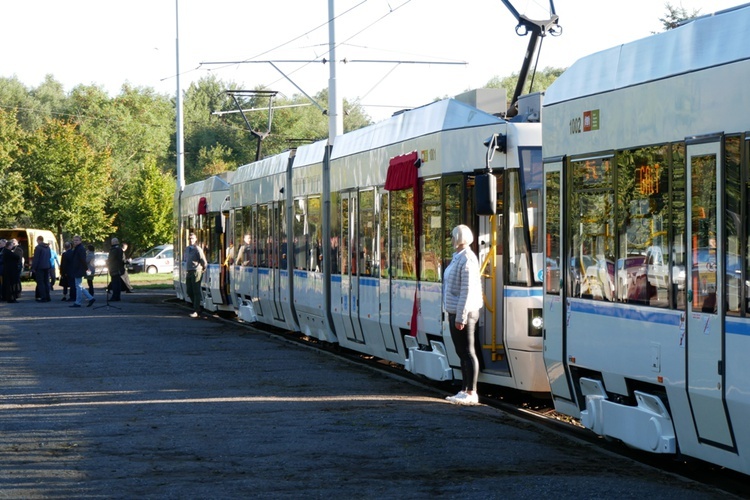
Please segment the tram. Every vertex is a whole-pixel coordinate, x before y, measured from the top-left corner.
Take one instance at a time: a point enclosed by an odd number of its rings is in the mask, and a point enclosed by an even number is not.
[[[186,268],[183,259],[185,249],[189,244],[188,235],[194,231],[204,252],[207,262],[207,268],[201,281],[202,291],[202,307],[211,312],[234,312],[234,308],[229,301],[228,286],[229,280],[224,262],[228,251],[225,228],[227,221],[223,214],[229,210],[229,183],[235,172],[227,172],[186,186],[184,190],[175,194],[175,225],[177,229],[174,246],[175,253],[173,279],[177,298],[189,301],[186,284]]]
[[[750,436],[744,424],[750,416],[750,183],[750,95],[745,84],[750,74],[750,49],[746,35],[750,22],[750,4],[694,20],[672,30],[591,55],[576,62],[547,90],[543,109],[545,226],[544,359],[556,410],[579,419],[588,429],[645,451],[691,457],[750,474]]]
[[[332,147],[323,140],[240,167],[230,179],[212,178],[187,186],[182,193],[178,253],[183,251],[188,231],[200,229],[199,242],[209,242],[210,263],[207,283],[203,284],[203,305],[210,310],[233,310],[241,320],[260,322],[404,365],[409,371],[438,381],[460,378],[460,366],[442,310],[442,272],[452,257],[450,231],[460,223],[470,225],[476,237],[473,249],[483,263],[485,306],[479,327],[480,382],[537,393],[550,392],[542,357],[542,176],[540,94],[519,101],[520,114],[510,122],[455,99],[447,99],[398,114],[385,121],[336,137]],[[475,182],[480,176],[491,177],[492,183],[477,200]],[[176,274],[177,295],[184,299],[184,271]],[[478,215],[477,205],[490,207],[485,215]]]

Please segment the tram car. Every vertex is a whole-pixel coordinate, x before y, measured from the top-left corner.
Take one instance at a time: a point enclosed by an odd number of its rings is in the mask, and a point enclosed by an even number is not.
[[[177,297],[189,302],[186,285],[186,268],[183,259],[185,249],[189,244],[188,237],[191,231],[196,233],[198,243],[204,251],[207,263],[207,268],[201,281],[202,293],[201,306],[210,312],[234,312],[234,308],[229,300],[228,288],[229,280],[225,264],[227,251],[226,228],[227,221],[224,215],[229,209],[229,182],[235,173],[228,172],[218,176],[213,176],[185,187],[182,193],[177,192],[175,196],[175,208],[177,235],[174,245],[175,255],[174,284]]]
[[[672,30],[591,55],[576,62],[547,90],[543,109],[546,266],[560,278],[544,281],[544,357],[556,410],[576,418],[591,431],[649,452],[691,457],[750,474],[750,434],[745,425],[750,416],[750,249],[749,238],[750,96],[745,83],[750,75],[750,49],[746,35],[750,22],[750,4],[693,20]]]
[[[460,366],[442,310],[442,272],[452,257],[451,232],[457,224],[467,224],[475,234],[474,249],[482,264],[485,305],[479,327],[480,382],[536,393],[550,393],[542,356],[542,216],[541,95],[523,99],[518,107],[524,111],[510,122],[455,99],[447,99],[395,115],[380,123],[336,137],[332,147],[325,140],[239,167],[229,183],[228,209],[216,206],[224,227],[223,241],[234,243],[228,254],[229,293],[222,306],[234,309],[239,318],[289,330],[402,365],[411,372],[436,380],[460,379]],[[196,194],[180,219],[182,235],[193,223]],[[475,191],[476,178],[483,175],[492,179],[491,187],[478,197]],[[219,198],[228,192],[214,179]],[[486,215],[479,215],[476,207],[490,205]],[[185,287],[183,273],[176,287]]]

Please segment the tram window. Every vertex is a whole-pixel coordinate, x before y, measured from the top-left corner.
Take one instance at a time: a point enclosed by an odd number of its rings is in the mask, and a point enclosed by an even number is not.
[[[611,158],[600,158],[571,162],[572,182],[570,193],[570,224],[573,246],[569,249],[570,261],[570,296],[602,300],[614,300],[614,239],[613,235],[614,221],[614,194],[611,188],[612,184]]]
[[[561,212],[560,201],[560,172],[552,172],[547,174],[546,185],[546,196],[545,205],[547,209],[545,212],[546,218],[545,224],[547,245],[546,250],[544,283],[547,294],[559,294],[561,277],[560,274],[560,216]]]
[[[322,255],[321,251],[322,247],[321,243],[322,239],[321,198],[317,196],[308,198],[308,221],[306,229],[306,239],[308,243],[307,254],[308,260],[307,269],[311,271],[320,272],[322,269]]]
[[[422,213],[421,258],[421,272],[420,281],[437,282],[441,274],[441,265],[440,261],[442,229],[441,224],[441,214],[442,210],[440,192],[441,183],[440,178],[424,181],[422,189]]]
[[[341,222],[341,229],[339,243],[340,250],[339,254],[340,260],[340,270],[342,274],[349,274],[350,265],[349,256],[349,249],[350,245],[349,236],[349,229],[350,225],[349,214],[349,195],[345,193],[342,195],[341,204],[341,214],[340,218]]]
[[[452,242],[452,231],[457,225],[461,224],[461,184],[457,183],[446,183],[444,187],[444,204],[443,209],[444,221],[443,228],[442,269],[445,269],[450,263],[454,249]]]
[[[509,282],[518,285],[526,285],[530,283],[529,252],[526,241],[527,221],[524,211],[525,205],[521,197],[519,175],[517,171],[507,171],[506,176],[509,196],[508,200],[509,204],[508,222],[509,230],[507,235],[509,254],[508,262],[509,268]]]
[[[673,272],[671,286],[672,294],[670,298],[672,308],[684,310],[686,306],[686,297],[687,253],[686,208],[685,147],[684,143],[673,143],[671,147],[671,177],[672,189],[670,230],[671,238],[671,247],[670,251],[672,268]]]
[[[270,236],[269,217],[269,211],[268,206],[264,205],[258,206],[258,239],[257,244],[258,262],[258,266],[263,268],[268,267],[268,244]]]
[[[410,190],[390,191],[391,201],[391,221],[390,228],[391,262],[392,278],[416,280],[415,270],[416,254],[415,249],[414,204],[413,195]]]
[[[716,194],[717,190],[716,182],[717,162],[716,155],[712,154],[691,156],[691,225],[692,245],[691,268],[691,282],[693,286],[693,309],[707,313],[717,313],[717,297],[721,298],[717,289],[718,277],[716,238],[717,220]]]
[[[616,284],[616,295],[620,301],[669,308],[671,262],[669,256],[669,186],[667,146],[653,146],[617,152],[618,254]]]
[[[331,200],[330,204],[331,208],[330,213],[330,232],[329,236],[330,242],[330,270],[331,274],[339,274],[340,272],[339,266],[340,252],[340,247],[339,243],[341,231],[341,219],[340,215],[341,209],[341,195],[337,192],[333,192],[331,195]]]
[[[374,205],[375,199],[373,190],[359,192],[359,257],[358,270],[360,276],[372,276],[375,265],[376,247],[375,209]]]
[[[523,185],[526,193],[526,204],[528,220],[528,230],[530,238],[532,261],[534,268],[531,277],[532,281],[538,281],[539,272],[543,266],[542,257],[542,248],[539,236],[542,226],[543,207],[541,205],[541,197],[543,173],[543,167],[541,146],[532,148],[519,148],[520,164],[523,175]]]
[[[307,212],[306,209],[306,200],[302,198],[298,198],[294,202],[293,230],[294,256],[294,262],[293,264],[295,269],[305,269],[305,255],[306,251],[304,227],[306,223]]]
[[[380,194],[379,215],[379,236],[378,234],[380,249],[380,278],[388,278],[390,275],[390,256],[388,244],[390,231],[388,226],[389,214],[389,200],[387,192],[381,192]]]
[[[723,246],[725,253],[725,296],[724,305],[728,315],[737,316],[743,313],[743,284],[741,258],[743,254],[741,241],[742,233],[741,215],[742,197],[740,161],[741,151],[741,139],[736,136],[730,136],[725,139],[725,163],[726,169],[724,230],[725,236],[725,242]],[[748,290],[744,290],[745,295]]]

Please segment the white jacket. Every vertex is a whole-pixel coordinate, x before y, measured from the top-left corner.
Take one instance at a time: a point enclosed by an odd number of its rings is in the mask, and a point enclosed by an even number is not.
[[[459,252],[454,253],[452,261],[444,273],[444,304],[446,312],[456,315],[456,322],[466,324],[468,313],[472,311],[479,311],[483,306],[483,297],[477,256],[467,247]]]

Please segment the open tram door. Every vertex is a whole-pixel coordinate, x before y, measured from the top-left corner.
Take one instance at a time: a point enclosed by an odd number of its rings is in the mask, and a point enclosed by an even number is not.
[[[544,325],[543,340],[543,354],[545,367],[556,409],[565,408],[565,413],[572,415],[579,415],[579,408],[574,398],[574,392],[571,388],[566,361],[567,356],[565,322],[567,309],[564,294],[565,289],[562,282],[565,267],[561,253],[563,246],[564,220],[561,202],[564,198],[563,173],[564,158],[556,158],[544,163],[544,196],[545,200],[544,243],[543,314]]]
[[[477,351],[482,367],[509,374],[507,358],[503,336],[504,300],[503,247],[502,235],[505,220],[503,215],[504,199],[503,193],[504,179],[502,172],[494,173],[489,171],[477,175],[469,181],[469,187],[473,187],[474,195],[473,212],[477,215],[475,224],[472,228],[476,236],[477,252],[480,264],[480,273],[483,283],[484,307],[482,311],[483,321],[480,320]]]
[[[722,193],[723,180],[722,135],[686,141],[687,221],[687,247],[690,265],[687,283],[687,302],[685,331],[686,367],[686,385],[697,436],[700,442],[725,449],[736,449],[726,409],[724,337],[724,325],[723,316],[725,309],[721,303],[726,275],[725,270],[724,226],[720,222],[724,213]]]

